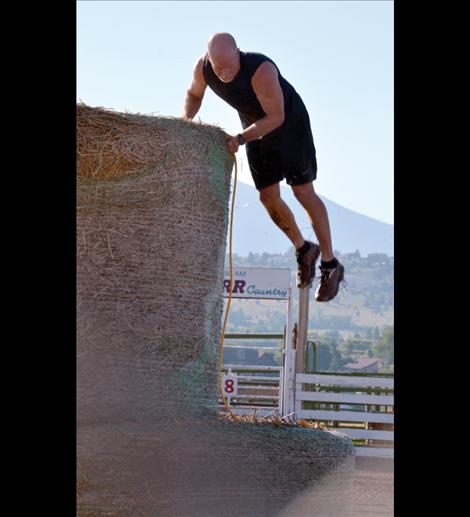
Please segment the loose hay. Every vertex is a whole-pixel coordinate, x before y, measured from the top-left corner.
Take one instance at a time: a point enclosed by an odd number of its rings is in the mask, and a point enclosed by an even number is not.
[[[220,145],[224,137],[223,131],[213,126],[192,123],[179,118],[117,113],[101,108],[94,108],[81,104],[77,104],[77,176],[82,179],[105,180],[128,177],[147,170],[151,171],[160,166],[165,167],[170,160],[174,166],[187,164],[186,149],[189,144],[193,153],[205,158],[208,146],[214,138]],[[230,155],[226,152],[226,159],[230,160]],[[200,132],[199,127],[205,129]]]
[[[101,108],[77,105],[77,460],[79,472],[78,516],[96,515],[144,517],[189,515],[197,517],[245,516],[253,517],[274,515],[299,493],[333,469],[347,464],[352,454],[351,442],[308,424],[271,418],[241,417],[232,422],[218,412],[217,377],[222,310],[222,290],[231,172],[234,158],[226,149],[224,132],[219,128],[171,118],[117,113]]]

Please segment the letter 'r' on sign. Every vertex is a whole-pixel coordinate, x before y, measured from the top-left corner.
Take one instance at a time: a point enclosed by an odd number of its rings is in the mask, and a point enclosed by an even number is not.
[[[234,283],[233,291],[236,293],[240,293],[243,294],[244,292],[244,288],[246,284],[247,283],[243,280],[236,280]]]
[[[233,294],[244,294],[245,290],[244,289],[246,285],[246,281],[244,280],[235,280],[233,284],[232,291]],[[230,280],[224,280],[224,289],[228,294],[230,291]]]

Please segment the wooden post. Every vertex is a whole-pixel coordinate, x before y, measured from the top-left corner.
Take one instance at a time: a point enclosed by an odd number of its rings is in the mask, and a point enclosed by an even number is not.
[[[281,408],[282,416],[286,416],[294,411],[295,391],[295,341],[295,330],[296,326],[292,312],[291,293],[291,288],[289,285],[289,292],[287,308],[286,340],[284,354],[284,368],[283,391],[282,403]]]
[[[310,287],[299,288],[298,327],[298,331],[296,351],[296,373],[305,373],[305,351],[307,342],[308,324],[309,300],[309,293]]]
[[[299,288],[299,296],[298,319],[296,340],[295,370],[295,374],[300,373],[305,373],[305,353],[307,341],[308,325],[309,294],[310,286],[303,288]],[[294,418],[297,418],[297,410],[302,407],[302,402],[297,403],[295,393],[297,386],[297,381],[295,376],[294,407]]]

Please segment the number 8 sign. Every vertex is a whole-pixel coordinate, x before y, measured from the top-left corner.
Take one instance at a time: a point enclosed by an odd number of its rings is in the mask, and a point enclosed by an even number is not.
[[[223,375],[222,378],[222,385],[224,393],[224,395],[229,397],[233,397],[237,395],[238,381],[237,376],[229,375]]]

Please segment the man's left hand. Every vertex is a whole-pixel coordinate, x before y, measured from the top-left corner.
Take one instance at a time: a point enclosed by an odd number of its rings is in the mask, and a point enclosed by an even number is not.
[[[238,151],[239,145],[238,136],[230,136],[226,139],[229,149],[232,153],[236,153]]]

